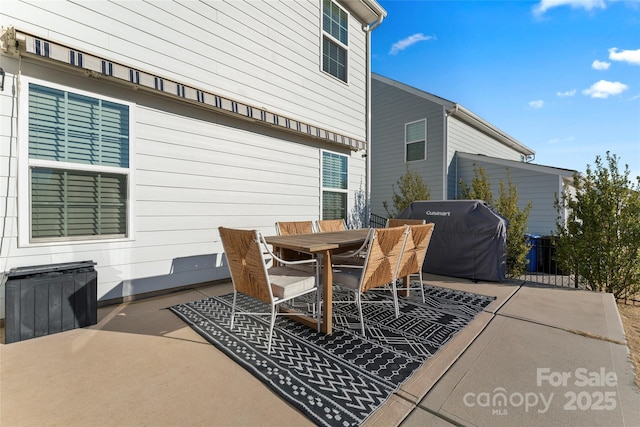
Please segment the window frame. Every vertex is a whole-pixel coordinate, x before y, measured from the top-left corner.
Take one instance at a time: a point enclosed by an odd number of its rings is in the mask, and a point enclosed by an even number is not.
[[[425,118],[405,123],[404,130],[404,162],[407,163],[427,160],[427,119]],[[414,124],[424,122],[424,139],[417,139],[409,141],[407,129],[410,125]],[[418,159],[409,160],[408,157],[409,151],[408,147],[412,144],[421,143],[419,142],[424,142],[424,150],[422,158]]]
[[[334,0],[327,0],[339,8],[343,12],[346,14],[347,44],[345,44],[328,32],[324,31],[324,4],[325,0],[320,0],[320,67],[320,71],[324,74],[344,84],[349,84],[349,25],[351,16],[349,12],[337,2]],[[343,50],[345,55],[345,65],[344,80],[337,76],[332,74],[324,69],[324,52],[325,54],[324,43],[325,39],[330,43],[335,44],[338,48]]]
[[[23,76],[21,80],[22,89],[19,94],[18,105],[20,113],[18,119],[19,136],[18,141],[18,207],[20,214],[18,218],[18,247],[41,246],[51,246],[63,244],[80,244],[106,242],[129,241],[135,240],[135,229],[134,225],[135,211],[134,191],[135,185],[135,103],[130,102],[96,93],[31,77]],[[127,106],[129,113],[129,146],[128,167],[105,166],[71,162],[29,158],[29,102],[30,92],[29,88],[32,83],[38,85],[79,95]],[[106,173],[126,176],[127,181],[126,196],[126,232],[124,236],[87,236],[44,238],[32,238],[32,168],[42,168],[84,173]]]
[[[342,194],[345,196],[344,216],[343,220],[347,221],[349,205],[348,195],[349,189],[349,156],[336,152],[328,150],[321,150],[320,153],[320,211],[319,215],[320,219],[338,219],[336,218],[324,218],[324,193],[327,192]],[[341,157],[346,159],[345,171],[346,175],[345,180],[346,188],[342,189],[333,187],[325,187],[324,182],[324,161],[325,153]]]

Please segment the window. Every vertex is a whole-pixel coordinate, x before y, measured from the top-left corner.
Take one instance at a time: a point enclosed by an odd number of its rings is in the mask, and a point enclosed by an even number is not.
[[[346,219],[347,209],[347,188],[348,186],[347,157],[339,154],[323,151],[322,154],[322,219]]]
[[[59,88],[28,82],[28,174],[29,196],[30,227],[29,234],[31,242],[82,240],[101,238],[122,238],[129,236],[129,204],[128,200],[130,181],[129,165],[131,105],[84,94],[76,93]]]
[[[347,83],[347,57],[348,35],[348,14],[339,6],[331,0],[323,0],[323,16],[322,20],[323,34],[323,50],[322,67],[323,71]]]
[[[405,158],[406,162],[421,160],[426,160],[426,119],[425,119],[405,124]]]

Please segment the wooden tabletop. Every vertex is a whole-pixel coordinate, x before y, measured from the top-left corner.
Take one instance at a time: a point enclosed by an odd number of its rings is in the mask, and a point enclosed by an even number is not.
[[[369,230],[368,228],[357,229],[331,232],[322,232],[305,234],[278,236],[265,236],[266,242],[276,247],[290,249],[302,252],[312,253],[362,245],[368,234]]]

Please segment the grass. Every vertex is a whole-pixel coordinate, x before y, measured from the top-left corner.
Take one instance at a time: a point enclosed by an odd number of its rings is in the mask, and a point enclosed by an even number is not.
[[[618,302],[618,308],[624,328],[627,341],[635,371],[635,377],[636,383],[640,388],[640,305],[625,304],[624,302]]]

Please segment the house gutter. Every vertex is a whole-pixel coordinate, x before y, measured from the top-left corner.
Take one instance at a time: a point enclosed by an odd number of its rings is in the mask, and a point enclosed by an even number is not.
[[[366,158],[366,168],[365,173],[366,177],[365,188],[365,224],[369,225],[371,206],[370,196],[371,182],[371,153],[372,145],[371,138],[372,134],[371,129],[371,32],[381,24],[386,16],[386,12],[381,7],[377,13],[378,19],[363,27],[363,30],[366,34],[366,118],[365,122],[366,130],[366,151],[364,155]]]

